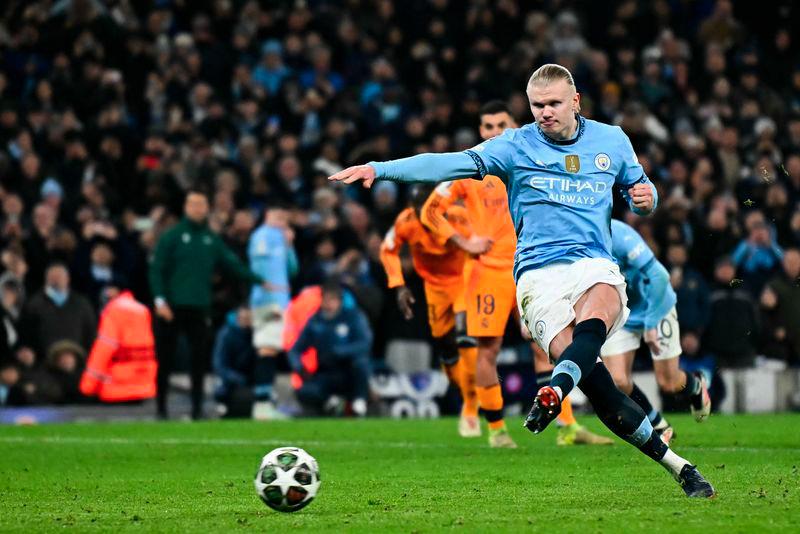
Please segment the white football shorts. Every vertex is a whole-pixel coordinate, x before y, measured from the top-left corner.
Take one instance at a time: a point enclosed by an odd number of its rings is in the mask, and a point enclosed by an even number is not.
[[[651,352],[651,356],[654,361],[676,358],[682,353],[680,342],[680,332],[676,309],[673,307],[670,311],[659,323],[657,329],[660,352],[657,356]],[[601,349],[601,354],[603,358],[610,356],[620,355],[627,352],[637,350],[640,346],[644,333],[643,329],[630,330],[623,328],[608,337]]]
[[[572,263],[558,263],[538,269],[529,270],[523,273],[517,283],[517,301],[521,317],[530,331],[533,338],[542,349],[549,355],[550,344],[557,334],[572,323],[575,319],[574,306],[584,293],[598,283],[605,283],[614,287],[618,292],[623,309],[609,332],[609,337],[626,323],[629,313],[627,306],[626,285],[617,265],[608,259],[600,258],[585,258]]]

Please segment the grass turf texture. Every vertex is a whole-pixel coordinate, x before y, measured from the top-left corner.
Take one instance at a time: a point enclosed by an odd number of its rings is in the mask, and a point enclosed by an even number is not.
[[[800,415],[715,416],[700,426],[684,415],[669,418],[680,435],[674,450],[698,464],[720,493],[715,500],[689,500],[665,471],[621,440],[611,447],[556,447],[554,428],[536,437],[521,429],[517,417],[508,421],[519,450],[491,450],[484,438],[468,440],[456,436],[456,420],[303,420],[275,423],[232,422],[56,425],[35,427],[0,427],[0,531],[39,532],[69,528],[81,531],[288,531],[437,532],[443,530],[514,532],[555,528],[559,531],[762,531],[788,532],[800,525]],[[320,464],[322,485],[316,500],[297,514],[280,514],[265,507],[256,497],[252,480],[262,455],[281,445],[299,445],[316,457]],[[582,417],[593,430],[601,428],[594,418]]]

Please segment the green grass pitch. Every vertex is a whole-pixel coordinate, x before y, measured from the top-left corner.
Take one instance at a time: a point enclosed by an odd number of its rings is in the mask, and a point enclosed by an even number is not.
[[[231,422],[49,425],[36,427],[0,427],[0,532],[86,531],[241,532],[331,531],[336,532],[512,532],[552,530],[559,532],[787,532],[800,530],[800,415],[715,416],[700,426],[684,415],[671,418],[678,433],[675,451],[698,464],[720,493],[715,500],[689,500],[664,470],[621,441],[610,447],[556,447],[554,429],[536,437],[525,432],[517,417],[508,420],[520,448],[516,450],[491,450],[483,438],[467,440],[457,437],[455,420],[301,420],[277,423]],[[281,514],[264,507],[255,494],[252,480],[261,456],[281,445],[300,445],[318,459],[323,483],[316,500],[297,514]],[[595,430],[601,429],[596,419],[584,416],[582,420]]]

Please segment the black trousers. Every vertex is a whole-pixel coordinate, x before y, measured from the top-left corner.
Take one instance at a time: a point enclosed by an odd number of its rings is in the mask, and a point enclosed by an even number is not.
[[[159,317],[154,320],[154,331],[158,364],[157,379],[157,407],[159,415],[167,416],[167,399],[169,388],[169,378],[175,364],[177,345],[180,334],[185,334],[190,350],[191,401],[193,417],[199,417],[202,413],[203,391],[203,380],[207,365],[211,335],[211,321],[208,311],[202,308],[172,307],[174,318],[170,323]]]

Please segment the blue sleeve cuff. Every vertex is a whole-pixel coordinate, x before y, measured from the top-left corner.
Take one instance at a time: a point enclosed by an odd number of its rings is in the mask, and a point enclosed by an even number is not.
[[[648,183],[653,191],[653,205],[652,209],[648,211],[642,210],[633,206],[632,202],[632,198],[628,194],[626,189],[624,192],[624,194],[629,206],[634,213],[641,216],[645,216],[650,214],[654,212],[658,205],[659,198],[657,189],[653,183],[649,181],[647,177],[643,175],[641,179],[635,183]]]

